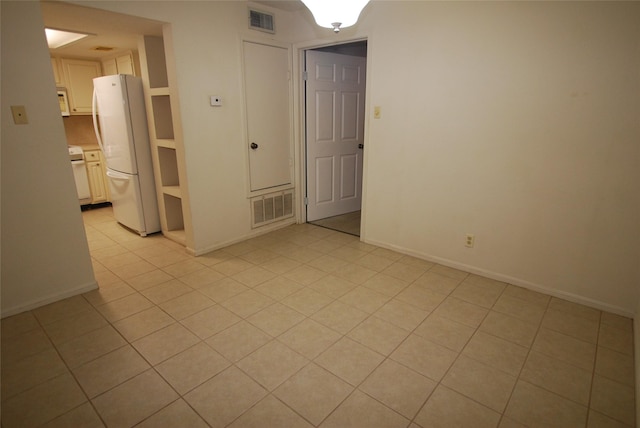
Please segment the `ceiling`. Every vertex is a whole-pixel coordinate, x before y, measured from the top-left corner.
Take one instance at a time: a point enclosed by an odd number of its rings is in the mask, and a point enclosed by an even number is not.
[[[88,33],[92,35],[66,46],[51,51],[52,55],[70,57],[97,59],[112,56],[130,50],[137,50],[137,43],[138,35],[162,35],[162,22],[126,15],[111,12],[57,1],[42,1],[41,3],[45,27]],[[298,0],[273,0],[271,1],[255,1],[254,3],[292,12],[300,10],[306,7]],[[115,49],[109,51],[95,50],[96,47],[111,47]]]
[[[52,54],[68,57],[93,58],[99,58],[112,55],[129,50],[137,50],[137,35],[162,35],[162,22],[126,15],[55,1],[43,1],[41,3],[45,27],[82,32],[91,34],[90,36],[66,46],[51,51]],[[115,48],[109,51],[99,51],[93,50],[99,46]]]

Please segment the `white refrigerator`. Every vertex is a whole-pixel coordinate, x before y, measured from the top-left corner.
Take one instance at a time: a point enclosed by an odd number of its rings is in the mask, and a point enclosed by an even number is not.
[[[94,78],[93,120],[99,145],[106,159],[107,173],[114,216],[119,223],[143,236],[156,232],[161,230],[154,178],[142,83],[141,78],[128,75],[113,75]]]

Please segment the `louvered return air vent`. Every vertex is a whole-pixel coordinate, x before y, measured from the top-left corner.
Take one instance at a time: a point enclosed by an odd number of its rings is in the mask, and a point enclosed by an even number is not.
[[[274,16],[270,14],[249,9],[249,27],[256,30],[272,33],[275,33]]]
[[[287,218],[293,217],[293,191],[290,190],[266,195],[251,199],[252,213],[252,229]]]

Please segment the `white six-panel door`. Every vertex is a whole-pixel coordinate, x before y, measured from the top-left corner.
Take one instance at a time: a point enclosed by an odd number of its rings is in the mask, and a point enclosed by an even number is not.
[[[362,200],[362,179],[366,58],[319,51],[306,51],[306,101],[307,131],[306,135],[307,173],[307,220],[310,221],[360,210]]]

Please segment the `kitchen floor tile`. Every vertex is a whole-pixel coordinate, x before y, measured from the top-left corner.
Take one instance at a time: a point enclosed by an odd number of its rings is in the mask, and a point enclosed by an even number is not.
[[[587,419],[587,408],[543,389],[523,381],[518,382],[505,412],[508,417],[527,426],[540,426],[564,428],[565,427],[584,427]]]
[[[529,355],[520,375],[521,379],[555,393],[585,406],[589,405],[589,398],[591,390],[592,373],[577,367],[537,352],[533,351]]]
[[[225,358],[204,343],[201,342],[154,367],[161,374],[174,389],[183,395],[209,379],[228,367],[231,364]]]
[[[9,428],[15,427],[36,426],[62,415],[87,401],[86,397],[70,373],[65,373],[18,394],[2,402],[2,426]]]
[[[461,354],[442,380],[442,384],[453,390],[462,394],[500,413],[504,411],[506,405],[510,397],[517,378],[507,374],[497,369],[476,361]]]
[[[544,328],[541,328],[536,337],[531,349],[544,354],[577,366],[591,372],[594,366],[596,353],[596,345],[582,341],[555,331]]]
[[[67,364],[72,369],[97,358],[123,346],[127,343],[123,337],[111,326],[107,326],[64,343],[57,348],[63,359]]]
[[[595,374],[593,381],[593,388],[591,398],[591,407],[592,409],[623,423],[633,426],[635,423],[635,399],[634,388],[605,378]]]
[[[224,356],[230,361],[237,362],[272,340],[272,337],[246,321],[241,321],[213,336],[206,341],[210,346]]]
[[[185,400],[210,426],[215,428],[226,426],[249,409],[267,395],[267,391],[236,367],[232,366],[206,382],[184,396]]]
[[[388,359],[383,362],[360,386],[359,389],[411,420],[416,414],[436,387],[437,383],[406,367]]]
[[[396,299],[392,299],[384,305],[373,314],[376,317],[386,321],[403,329],[410,331],[414,330],[419,324],[423,322],[429,313],[416,307]]]
[[[298,428],[312,428],[313,426],[272,395],[268,395],[261,401],[233,422],[228,428],[252,428],[275,427]]]
[[[356,390],[319,426],[323,428],[357,428],[365,426],[371,428],[403,428],[407,426],[409,420],[368,396],[360,391]]]
[[[240,427],[397,426],[416,428],[461,426],[515,428],[529,426],[632,427],[635,422],[633,323],[631,319],[367,244],[352,236],[307,224],[291,225],[195,258],[183,246],[156,234],[143,238],[118,226],[109,207],[82,212],[98,289],[1,320],[2,426],[86,427],[119,426],[163,427],[184,426]]]
[[[440,381],[459,354],[444,347],[412,334],[391,354],[390,358],[410,368],[435,381]]]
[[[290,348],[309,359],[313,359],[341,338],[341,335],[335,331],[311,319],[306,319],[278,337],[278,340],[286,345]]]
[[[91,398],[95,397],[145,371],[150,368],[149,364],[130,346],[127,345],[103,356],[87,363],[73,370],[73,373],[87,395]]]
[[[96,409],[107,426],[132,426],[142,421],[178,398],[176,392],[153,370],[148,370],[115,388],[108,391],[92,400]]]
[[[89,402],[87,402],[42,425],[43,428],[65,428],[72,427],[95,428],[102,428],[105,426],[93,407]]]
[[[200,339],[179,323],[174,323],[170,325],[131,343],[136,349],[150,364],[155,365],[173,356],[198,343]]]
[[[195,334],[202,339],[206,339],[241,321],[241,318],[225,308],[219,305],[215,305],[194,314],[180,321],[183,325]]]
[[[419,336],[457,352],[460,352],[465,346],[473,335],[475,331],[472,327],[442,317],[435,314],[431,314],[414,330],[414,334]]]
[[[348,332],[361,322],[368,317],[367,313],[336,300],[311,316],[312,319],[340,333],[345,334]]]
[[[297,373],[274,391],[274,395],[281,400],[295,411],[316,426],[321,422],[353,391],[353,387],[339,378],[316,365],[311,363]]]
[[[48,348],[41,352],[26,357],[20,360],[10,363],[2,362],[1,399],[5,400],[22,392],[58,376],[68,373],[68,369],[54,348]]]
[[[171,428],[178,427],[201,428],[208,428],[207,424],[182,398],[175,401],[136,426],[138,428]]]
[[[496,427],[500,419],[500,414],[444,386],[439,385],[414,420],[423,427],[436,428],[463,427],[470,427],[485,428]]]
[[[274,340],[268,343],[240,361],[236,365],[266,389],[270,391],[276,388],[308,363],[307,359],[279,342]]]
[[[344,337],[331,346],[314,360],[316,364],[318,364],[337,376],[355,386],[359,384],[384,360],[384,356],[346,337]]]
[[[411,332],[402,329],[394,325],[379,318],[374,317],[370,317],[352,330],[347,336],[356,341],[381,354],[386,356],[395,350],[398,346]]]
[[[130,343],[156,331],[175,323],[174,319],[168,315],[158,307],[152,307],[145,310],[118,321],[112,324]]]
[[[465,347],[462,354],[500,370],[513,376],[518,376],[528,354],[528,348],[512,343],[491,335],[478,331],[471,339]]]

